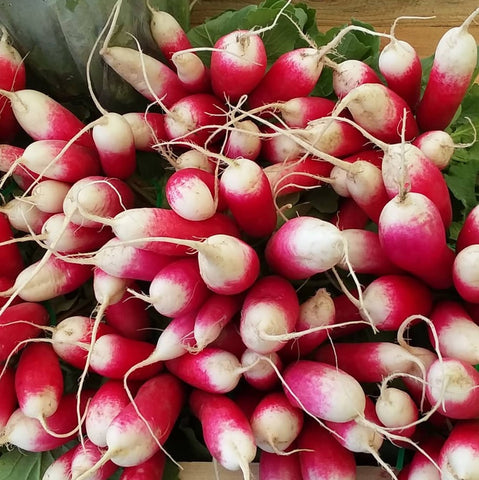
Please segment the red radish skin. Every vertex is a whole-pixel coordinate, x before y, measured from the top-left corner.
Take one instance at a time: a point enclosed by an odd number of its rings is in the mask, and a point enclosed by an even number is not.
[[[16,160],[23,155],[24,148],[6,144],[0,144],[0,172],[12,172],[12,177],[20,188],[25,191],[31,186],[38,177],[38,175],[25,167],[23,164],[17,164]]]
[[[196,347],[199,351],[214,341],[220,334],[225,325],[229,323],[240,310],[242,305],[243,295],[227,295],[211,294],[204,302],[196,313],[194,325],[194,338],[196,343]]]
[[[378,225],[378,231],[381,244],[388,257],[399,267],[413,274],[434,289],[444,289],[452,286],[452,267],[455,257],[454,253],[446,244],[444,225],[439,212],[434,203],[421,193],[409,192],[403,197],[398,195],[388,202],[381,213]]]
[[[364,62],[356,59],[348,59],[332,66],[333,74],[333,89],[338,99],[342,99],[347,94],[354,88],[365,83],[382,83],[374,69]]]
[[[225,468],[232,471],[241,470],[245,479],[249,478],[249,465],[255,457],[257,451],[252,431],[249,421],[243,412],[232,400],[225,396],[203,392],[195,389],[190,396],[189,403],[193,413],[201,422],[205,444],[213,457]]]
[[[187,142],[191,142],[198,145],[203,145],[216,130],[220,129],[226,118],[225,115],[226,108],[223,102],[218,98],[213,95],[206,93],[199,93],[185,96],[173,104],[165,116],[165,132],[169,140],[179,140]]]
[[[172,58],[178,77],[183,86],[190,94],[199,93],[210,93],[211,89],[211,80],[210,71],[199,57],[192,51],[179,51],[174,54]]]
[[[237,226],[228,216],[218,213],[206,220],[194,222],[184,219],[171,210],[159,208],[133,208],[120,213],[108,222],[117,238],[121,241],[130,241],[135,240],[135,247],[170,255],[185,255],[191,248],[181,245],[176,245],[172,243],[160,242],[152,240],[148,242],[148,237],[167,237],[194,240],[201,238],[206,238],[216,234],[225,234],[239,237],[240,233]]]
[[[187,353],[181,356],[166,361],[165,365],[169,372],[177,377],[189,385],[207,392],[221,394],[231,392],[238,384],[241,378],[243,372],[238,358],[233,354],[224,350],[210,346],[197,353]]]
[[[39,303],[33,302],[22,302],[3,309],[3,311],[0,315],[0,334],[1,338],[0,347],[0,360],[3,362],[14,352],[23,347],[22,343],[26,340],[40,336],[41,332],[41,327],[47,326],[49,322],[49,314],[45,307]]]
[[[244,30],[236,30],[221,37],[216,41],[211,57],[211,80],[213,91],[219,98],[226,98],[231,102],[236,103],[242,96],[250,93],[262,80],[267,67],[267,56],[264,44],[260,36],[252,31]]]
[[[305,128],[309,122],[313,120],[331,115],[335,105],[334,101],[322,97],[310,96],[304,96],[291,99],[278,106],[282,118],[290,128]]]
[[[256,160],[260,154],[262,146],[261,133],[259,127],[251,120],[244,120],[236,122],[233,126],[234,128],[229,132],[224,145],[224,152],[225,156],[231,159],[245,158],[251,160]]]
[[[405,115],[405,121],[404,136],[405,140],[411,140],[419,134],[419,130],[412,112],[406,101],[393,91],[382,84],[371,83],[360,85],[351,90],[336,106],[333,115],[337,115],[347,108],[351,114],[355,122],[377,138],[387,143],[395,143],[401,140],[401,129]]]
[[[261,129],[262,139],[260,157],[270,163],[275,164],[291,161],[296,159],[304,154],[304,149],[287,133],[281,130],[281,133],[267,125]]]
[[[52,462],[45,471],[42,480],[71,480],[71,462],[76,450],[77,445],[75,445],[61,455]]]
[[[453,281],[455,288],[463,300],[473,303],[479,303],[479,276],[477,272],[477,266],[479,262],[479,244],[472,244],[462,249],[455,258],[452,269]]]
[[[131,48],[116,46],[112,47],[105,47],[100,50],[100,54],[107,65],[111,67],[116,73],[147,99],[152,102],[161,99],[161,103],[168,109],[176,102],[186,96],[187,93],[175,72],[162,62],[150,56]],[[146,80],[143,74],[144,67],[146,74]]]
[[[265,251],[266,260],[271,269],[277,273],[289,279],[304,279],[318,273],[321,273],[335,266],[342,258],[344,254],[344,239],[340,231],[333,224],[314,217],[305,216],[291,218],[279,228],[268,240]]]
[[[241,356],[241,364],[245,370],[243,376],[246,382],[257,390],[260,391],[272,391],[279,383],[279,378],[277,372],[281,372],[283,369],[283,362],[278,353],[272,352],[266,355],[262,355],[252,350],[246,349]]]
[[[405,41],[392,37],[389,43],[383,47],[380,53],[378,61],[378,66],[381,73],[385,79],[388,87],[402,97],[414,112],[419,101],[421,92],[422,65],[419,57],[413,46]]]
[[[412,144],[419,148],[424,154],[428,158],[442,171],[448,167],[455,151],[456,146],[450,134],[442,130],[431,130],[418,135],[412,142]]]
[[[2,277],[0,277],[0,289],[2,290],[6,290],[14,286],[14,278]],[[10,299],[7,297],[0,297],[0,307],[2,307]],[[12,305],[22,302],[22,300],[18,297],[12,301],[11,304]]]
[[[278,351],[284,346],[284,341],[280,336],[293,332],[299,315],[299,301],[294,287],[286,280],[280,276],[274,275],[269,275],[261,278],[247,292],[241,311],[240,332],[243,343],[252,350],[258,353],[266,354]]]
[[[125,407],[130,403],[127,393],[124,388],[122,381],[109,379],[99,387],[89,404],[85,420],[85,430],[89,440],[95,445],[99,447],[104,447],[107,445],[106,438],[106,431],[111,422],[121,411]]]
[[[349,197],[339,198],[339,207],[330,221],[340,230],[353,229],[364,229],[369,221],[367,214],[361,208],[352,198]]]
[[[54,436],[48,433],[37,419],[28,417],[19,409],[15,410],[10,417],[2,433],[2,437],[0,440],[3,444],[7,442],[21,449],[31,452],[45,452],[60,447],[75,438],[75,432],[68,436],[58,436],[72,431],[77,425],[77,419],[75,411],[77,402],[76,393],[69,394],[64,394],[55,413],[46,419],[45,423],[47,424],[49,431],[59,435]],[[82,391],[80,400],[82,414],[87,406],[88,401],[92,396],[94,392],[93,390]]]
[[[14,243],[0,246],[0,258],[2,266],[2,277],[14,278],[24,269],[25,265],[21,252],[17,244]],[[7,216],[0,212],[0,243],[13,239],[14,235]]]
[[[69,183],[73,183],[87,176],[96,175],[100,173],[101,168],[98,156],[95,150],[76,144],[70,145],[66,148],[68,142],[64,140],[51,139],[34,141],[27,146],[19,160],[26,167],[40,176]]]
[[[330,344],[323,345],[315,352],[314,357],[316,361],[325,363],[336,366],[353,377],[360,382],[381,382],[384,378],[393,373],[410,372],[414,366],[418,361],[414,356],[401,346],[390,342],[362,342],[358,343],[346,342],[336,343],[333,348]]]
[[[398,480],[441,480],[441,473],[438,468],[439,466],[439,456],[444,440],[442,437],[431,436],[421,443],[421,447],[438,466],[434,465],[421,451],[416,451],[413,456],[411,461],[407,466],[408,470],[404,477],[399,476]]]
[[[62,140],[66,142],[70,140],[84,128],[84,124],[70,111],[55,100],[47,95],[39,91],[31,89],[20,89],[11,94],[1,93],[7,96],[11,103],[15,117],[24,131],[35,141],[40,140]],[[85,147],[94,148],[94,144],[89,132],[85,132],[74,142]]]
[[[124,467],[119,480],[157,480],[163,477],[166,463],[166,455],[161,451],[159,451],[146,461],[136,466]]]
[[[473,320],[462,303],[454,300],[442,300],[436,302],[430,314],[430,319],[434,326],[436,333],[438,342],[438,346],[443,355],[461,360],[474,365],[479,363],[479,352],[477,348],[477,340],[479,337],[479,326]],[[429,339],[434,346],[434,339],[430,329],[429,331]]]
[[[456,243],[455,251],[458,253],[467,246],[475,244],[479,244],[479,205],[472,208],[467,215],[463,223],[460,231],[457,238]]]
[[[338,442],[334,435],[329,432],[313,421],[307,421],[302,431],[297,442],[297,447],[300,449],[299,456],[302,480],[356,480],[356,462],[353,453],[349,451]]]
[[[250,418],[251,427],[255,438],[256,445],[263,450],[271,453],[284,452],[289,448],[299,435],[303,426],[303,413],[299,408],[293,407],[285,395],[281,392],[273,392],[264,396],[262,400],[258,403]]]
[[[320,419],[338,422],[345,422],[363,416],[366,403],[366,396],[359,382],[352,376],[340,369],[322,362],[307,360],[300,360],[288,365],[283,373],[284,382],[283,389],[286,395],[293,405],[300,407],[306,412]]]
[[[436,47],[433,64],[429,76],[424,93],[417,107],[417,121],[422,131],[433,130],[445,130],[451,121],[464,97],[469,86],[477,63],[477,49],[475,37],[467,31],[479,11],[475,9],[461,25],[450,29],[441,37]]]
[[[223,172],[218,185],[231,213],[242,231],[248,235],[257,238],[269,236],[276,229],[277,217],[272,192],[268,180],[261,167],[252,160],[244,159],[237,159],[228,165]]]
[[[287,455],[280,455],[263,451],[262,450],[259,461],[259,475],[262,480],[302,480],[303,478],[301,472],[298,453],[291,453]]]
[[[15,369],[12,367],[5,367],[0,378],[0,427],[2,431],[6,425],[12,413],[14,412],[18,405],[15,389]]]
[[[84,443],[77,446],[73,455],[71,463],[71,470],[72,478],[77,478],[82,474],[90,469],[101,457],[104,452],[88,439],[83,442]],[[107,462],[91,476],[90,475],[91,480],[108,480],[115,473],[118,468],[112,461]]]
[[[199,308],[204,302],[209,295],[210,291],[201,276],[197,258],[183,258],[173,261],[160,270],[150,283],[149,291],[150,301],[154,308],[162,315],[169,317],[174,317],[188,313]]]
[[[129,112],[122,115],[130,126],[132,132],[136,150],[145,151],[156,151],[155,145],[166,139],[166,136],[164,126],[164,113],[146,112]]]
[[[436,359],[428,369],[426,380],[426,395],[431,405],[437,405],[437,411],[448,418],[453,419],[471,419],[476,418],[479,414],[478,390],[479,378],[479,374],[472,365],[461,360],[450,358]]]
[[[40,420],[42,422],[56,411],[63,395],[64,384],[60,361],[53,348],[50,344],[44,343],[34,343],[26,346],[22,351],[16,368],[15,377],[15,389],[19,404],[19,407],[26,416]]]
[[[235,321],[227,324],[222,330],[220,334],[216,340],[212,342],[209,346],[221,349],[230,352],[234,355],[240,360],[247,348],[244,344],[241,338],[239,330],[239,325]]]

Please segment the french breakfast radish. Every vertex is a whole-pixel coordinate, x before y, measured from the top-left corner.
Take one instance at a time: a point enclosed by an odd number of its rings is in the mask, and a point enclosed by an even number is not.
[[[474,244],[479,244],[479,206],[474,206],[468,213],[462,225],[457,238],[455,248],[457,254],[459,252],[467,246]]]
[[[262,145],[261,134],[259,127],[251,120],[246,119],[235,123],[232,130],[228,132],[224,147],[224,152],[225,156],[232,159],[243,158],[251,160],[256,160],[260,154]]]
[[[279,381],[277,372],[283,370],[284,364],[277,352],[272,352],[266,355],[260,354],[250,349],[246,349],[241,356],[241,364],[245,370],[243,376],[247,383],[253,387],[258,391],[269,391],[278,385]]]
[[[454,153],[456,146],[450,134],[443,130],[429,130],[418,135],[412,142],[412,144],[418,147],[440,170],[444,170],[450,164],[452,156]]]
[[[288,455],[281,455],[264,451],[262,451],[260,455],[259,464],[259,474],[262,480],[302,480],[302,476],[300,468],[299,457],[298,452],[293,453],[289,451]]]
[[[198,56],[192,51],[177,51],[172,57],[172,61],[175,67],[179,79],[185,89],[190,93],[209,93],[211,90],[211,78],[209,69]]]
[[[354,59],[347,59],[339,63],[329,65],[333,71],[332,79],[333,85],[333,89],[338,99],[342,99],[349,91],[358,86],[365,83],[381,83],[381,81],[375,70],[366,63],[360,60]]]
[[[166,460],[165,454],[161,451],[159,451],[146,461],[134,466],[124,467],[119,480],[156,480],[162,477],[165,470]]]
[[[160,142],[166,139],[164,127],[164,113],[148,112],[128,112],[122,115],[130,126],[133,136],[136,149],[142,151],[155,151],[155,145]]]
[[[456,289],[460,296],[466,301],[474,303],[479,303],[479,277],[477,273],[477,265],[479,261],[479,244],[472,244],[462,249],[456,256],[453,263],[452,270],[453,282]]]
[[[311,120],[315,120],[322,117],[329,116],[332,112],[336,103],[332,100],[317,96],[306,96],[293,98],[283,103],[278,106],[281,116],[285,123],[291,128],[304,128]]]
[[[98,462],[104,452],[90,440],[86,439],[83,443],[77,446],[72,457],[71,464],[71,472],[72,478],[77,478],[85,472],[89,471],[90,468]],[[110,461],[100,467],[94,474],[89,477],[92,480],[108,480],[115,473],[118,468],[119,467]]]

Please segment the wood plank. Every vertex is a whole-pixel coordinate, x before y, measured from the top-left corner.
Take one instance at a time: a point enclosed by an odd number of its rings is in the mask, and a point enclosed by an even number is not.
[[[394,19],[401,15],[428,16],[434,15],[435,19],[423,20],[402,20],[396,29],[397,37],[406,40],[414,46],[422,58],[433,54],[438,40],[448,28],[459,25],[478,5],[475,0],[437,0],[433,2],[426,0],[372,0],[366,2],[362,0],[307,0],[304,2],[316,10],[317,23],[321,31],[325,31],[332,27],[348,23],[353,18],[372,24],[377,31],[388,32]],[[259,3],[245,0],[199,0],[194,6],[192,12],[192,24],[197,25],[206,19],[217,15],[226,9],[238,9],[250,4]],[[472,24],[470,31],[479,41],[479,24]]]

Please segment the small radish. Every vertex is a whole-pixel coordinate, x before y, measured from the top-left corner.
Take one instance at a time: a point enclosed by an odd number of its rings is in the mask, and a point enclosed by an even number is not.
[[[265,251],[266,260],[272,270],[289,279],[303,279],[318,273],[328,270],[336,265],[343,258],[345,241],[340,231],[330,223],[315,217],[304,216],[290,219],[279,228],[269,239]]]
[[[300,468],[299,457],[299,453],[290,453],[287,455],[280,455],[263,451],[262,450],[259,461],[259,475],[262,480],[302,480],[302,476]]]
[[[82,474],[90,469],[102,457],[103,451],[87,438],[83,443],[77,446],[73,455],[71,463],[71,472],[72,478],[77,478]],[[119,467],[110,461],[100,467],[94,474],[89,477],[92,480],[108,480],[115,473],[118,468]]]
[[[456,148],[456,145],[449,133],[443,130],[429,130],[417,136],[412,142],[412,144],[418,147],[425,155],[428,158],[441,170],[446,169],[449,165]]]
[[[190,93],[209,93],[211,90],[211,80],[210,71],[200,58],[192,51],[177,51],[172,57],[172,61],[175,67],[179,79],[185,89]]]
[[[29,196],[21,198],[25,201],[30,201],[40,210],[47,213],[61,213],[63,208],[63,201],[72,185],[68,183],[54,180],[45,179],[33,187]]]
[[[287,131],[280,132],[270,127],[266,126],[261,129],[262,135],[262,141],[260,157],[273,164],[281,163],[296,159],[304,154],[304,149],[288,135]]]
[[[251,160],[256,160],[260,154],[262,144],[260,128],[251,120],[247,119],[233,123],[233,129],[228,134],[225,142],[224,151],[225,156],[232,159],[243,158]]]
[[[244,414],[234,401],[223,395],[213,394],[195,390],[190,396],[189,403],[194,415],[201,421],[205,443],[212,456],[226,469],[235,471],[241,469],[245,480],[250,479],[250,464],[256,456],[256,447],[250,423]]]
[[[0,144],[0,171],[5,172],[12,171],[12,177],[20,188],[25,191],[31,186],[38,177],[38,175],[30,170],[20,163],[16,162],[17,158],[21,157],[25,149],[23,148],[6,144]]]
[[[417,107],[417,122],[422,130],[443,130],[448,126],[462,101],[471,81],[477,62],[477,49],[475,37],[467,31],[477,15],[479,10],[475,9],[466,19],[462,25],[447,30],[437,44],[433,64],[424,93]]]
[[[77,446],[75,443],[75,445],[55,459],[48,467],[45,471],[42,480],[71,480],[71,462],[76,450]]]
[[[458,235],[456,243],[456,253],[459,253],[463,249],[468,246],[474,244],[479,244],[479,206],[474,206],[468,213],[463,223]]]
[[[212,88],[215,94],[220,98],[227,98],[230,102],[235,103],[244,95],[248,94],[261,82],[267,67],[267,56],[265,46],[259,34],[246,30],[235,30],[219,38],[214,45],[214,49],[211,55],[211,63],[210,67]]]
[[[192,148],[181,153],[174,161],[174,167],[176,170],[180,170],[184,168],[197,168],[201,169],[210,173],[214,173],[215,169],[215,164],[211,161],[206,153],[195,148]]]
[[[26,200],[25,201],[20,197],[15,197],[8,202],[2,207],[0,207],[0,213],[5,214],[8,218],[11,227],[18,231],[36,234],[40,233],[45,223],[52,214],[41,211],[33,204]]]
[[[145,112],[130,112],[123,114],[123,116],[130,126],[133,136],[136,149],[142,151],[155,151],[155,145],[160,142],[165,140],[166,136],[164,128],[164,113]]]
[[[279,382],[279,378],[277,372],[283,370],[283,362],[277,352],[272,352],[266,355],[262,355],[250,349],[246,349],[241,356],[241,364],[245,369],[243,376],[247,383],[259,391],[269,391],[276,387]]]
[[[454,260],[452,268],[453,283],[460,296],[466,301],[474,303],[479,303],[479,276],[477,273],[477,267],[479,260],[479,244],[472,244],[462,249],[457,255]]]
[[[283,335],[293,331],[299,315],[299,302],[297,294],[290,282],[278,275],[271,275],[260,278],[247,292],[241,311],[240,328],[241,338],[246,346],[257,353],[266,354],[280,350],[284,345]]]
[[[360,229],[364,229],[368,223],[369,219],[367,215],[351,197],[344,197],[339,200],[339,205],[337,210],[334,214],[330,221],[340,230],[353,229],[359,228]]]
[[[294,98],[283,103],[278,106],[282,118],[290,128],[305,128],[309,122],[313,120],[331,115],[335,105],[334,101],[322,97],[310,96]]]

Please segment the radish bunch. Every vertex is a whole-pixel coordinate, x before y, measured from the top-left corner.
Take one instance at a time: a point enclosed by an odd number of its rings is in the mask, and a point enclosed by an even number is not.
[[[146,112],[107,112],[90,91],[101,116],[86,124],[58,101],[39,91],[26,88],[22,63],[4,32],[0,42],[2,72],[0,126],[0,154],[1,186],[14,184],[17,192],[0,206],[0,417],[2,442],[35,453],[69,445],[69,449],[48,466],[43,479],[160,479],[167,459],[177,462],[167,440],[180,421],[189,424],[217,462],[249,479],[251,462],[259,460],[260,478],[356,479],[358,464],[378,464],[390,478],[441,478],[475,478],[479,380],[474,365],[479,364],[479,210],[470,210],[453,245],[449,236],[454,211],[444,173],[457,146],[446,130],[466,95],[477,61],[476,41],[467,30],[477,11],[440,39],[425,91],[421,96],[421,64],[411,45],[391,35],[379,58],[379,73],[355,58],[336,63],[333,51],[357,26],[345,27],[328,45],[298,47],[270,62],[261,30],[237,29],[217,39],[206,63],[175,18],[150,6],[152,36],[158,47],[157,57],[111,42],[121,3],[116,2],[102,46],[91,51],[150,102]],[[145,150],[166,164],[163,205],[148,205],[137,193],[137,154]],[[314,89],[324,71],[332,70],[334,98],[315,97]],[[407,466],[399,472],[383,454],[385,445],[406,451]],[[336,207],[323,216],[311,206],[325,199],[325,192],[335,198]],[[74,378],[75,390],[67,389],[66,369]],[[20,130],[27,144],[14,144]],[[436,156],[433,143],[445,147]],[[74,307],[59,311],[69,301]]]

